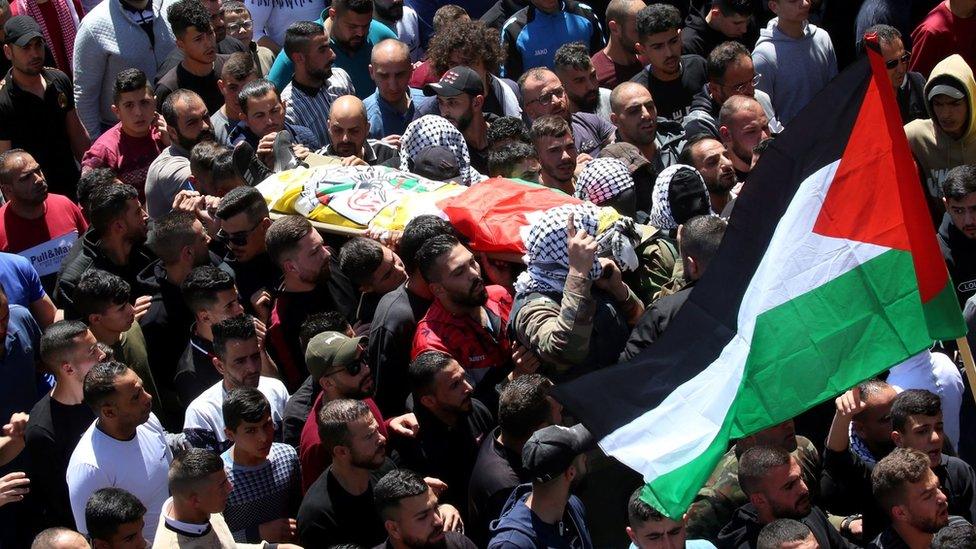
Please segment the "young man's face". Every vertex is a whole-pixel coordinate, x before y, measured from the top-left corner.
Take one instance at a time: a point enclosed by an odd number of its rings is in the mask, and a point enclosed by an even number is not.
[[[14,69],[24,74],[31,76],[36,76],[40,74],[43,68],[45,57],[45,49],[43,39],[38,37],[28,42],[28,44],[22,47],[10,44],[4,46],[4,52]]]
[[[882,57],[886,63],[896,63],[894,68],[886,68],[887,72],[892,83],[895,88],[899,88],[902,84],[907,73],[910,59],[910,53],[906,52],[904,47],[903,42],[900,38],[896,38],[890,41],[879,41],[880,48]]]
[[[452,360],[449,365],[435,375],[434,386],[434,397],[437,407],[443,411],[459,414],[469,413],[473,410],[472,397],[473,388],[465,378],[464,371],[456,361]]]
[[[702,176],[709,192],[720,194],[729,192],[735,186],[737,178],[731,161],[726,155],[726,148],[720,141],[713,139],[706,139],[694,144],[692,151],[692,163]]]
[[[788,465],[784,465],[771,469],[762,482],[761,492],[772,515],[777,518],[786,518],[801,519],[811,512],[811,502],[808,488],[802,478],[802,472],[797,461],[791,457]]]
[[[222,229],[228,234],[227,245],[238,261],[245,262],[249,261],[266,250],[265,243],[265,235],[269,219],[265,217],[256,223],[250,220],[246,212],[241,212],[222,221]]]
[[[392,521],[394,526],[389,532],[391,537],[399,540],[402,546],[414,548],[442,546],[444,541],[443,522],[438,511],[438,501],[432,490],[428,489],[426,493],[402,499],[399,501],[396,520]]]
[[[146,549],[148,545],[143,535],[144,521],[143,517],[134,521],[118,525],[116,532],[107,540],[93,539],[93,549]]]
[[[892,447],[891,438],[892,423],[891,418],[891,412],[892,404],[897,394],[894,388],[889,387],[872,395],[866,400],[867,408],[859,414],[853,421],[853,428],[858,435],[869,444],[882,447]]]
[[[438,300],[465,307],[475,307],[484,305],[488,296],[481,273],[480,267],[474,256],[465,246],[458,244],[448,253],[443,254],[436,259],[440,276],[439,280],[430,284]]]
[[[386,458],[386,439],[379,430],[375,419],[371,413],[349,423],[348,446],[351,463],[356,466],[364,469],[375,470],[383,464]]]
[[[146,241],[148,233],[148,215],[143,207],[137,198],[133,198],[128,201],[125,214],[122,218],[126,227],[126,238],[131,241],[141,243]]]
[[[259,421],[255,422],[242,421],[234,430],[226,429],[228,439],[233,441],[236,451],[241,451],[249,456],[266,458],[270,451],[275,435],[275,427],[269,410]]]
[[[409,87],[409,82],[413,71],[408,56],[400,54],[398,49],[388,48],[380,52],[374,52],[374,61],[370,66],[370,74],[382,98],[390,103],[400,101],[405,95]]]
[[[955,227],[969,239],[976,239],[976,192],[967,195],[961,199],[944,198],[943,201],[947,211]]]
[[[939,95],[932,99],[932,109],[934,116],[936,122],[943,131],[951,137],[955,139],[961,138],[966,127],[969,117],[968,107],[966,103],[966,98],[954,99],[946,95]]]
[[[247,75],[244,79],[239,80],[230,75],[225,73],[218,81],[218,87],[224,99],[224,103],[227,111],[228,119],[233,123],[240,114],[240,109],[238,99],[238,95],[241,89],[248,83],[258,78],[254,73]]]
[[[276,92],[270,91],[263,96],[247,99],[248,110],[245,116],[246,123],[253,133],[260,138],[266,135],[283,130],[285,121],[285,106]]]
[[[123,131],[129,135],[138,136],[143,136],[149,133],[151,125],[155,118],[156,101],[147,87],[143,89],[122,93],[113,108],[121,122]]]
[[[127,331],[131,328],[135,319],[133,306],[130,302],[126,302],[119,304],[109,304],[103,312],[97,315],[91,315],[92,324],[96,324],[109,331],[120,333]]]
[[[730,15],[724,15],[718,7],[713,7],[711,11],[711,25],[728,39],[736,39],[742,37],[747,31],[750,17],[732,12]]]
[[[229,289],[218,291],[214,304],[206,309],[202,312],[203,320],[212,325],[227,319],[239,317],[240,315],[244,314],[244,310],[240,303],[238,293],[236,289]]]
[[[904,426],[904,432],[893,431],[892,437],[898,447],[917,449],[927,454],[929,458],[931,467],[937,467],[941,462],[944,432],[943,416],[940,412],[935,416],[912,415],[908,417]]]
[[[364,399],[369,397],[373,394],[374,382],[370,367],[365,360],[365,349],[360,346],[358,359],[359,363],[359,372],[352,375],[346,367],[339,367],[329,372],[322,378],[322,382],[330,384],[334,387],[334,391],[342,398],[355,399]]]
[[[509,177],[521,179],[527,181],[538,183],[540,179],[541,165],[537,157],[526,157],[515,164]]]
[[[638,549],[684,549],[686,536],[685,521],[678,522],[665,517],[659,520],[650,520],[627,528],[627,533],[631,540]]]
[[[727,130],[721,134],[735,155],[744,161],[751,161],[753,148],[761,141],[769,137],[770,133],[767,116],[758,102],[742,109],[733,114],[727,126],[721,126]]]
[[[112,407],[118,421],[123,424],[137,426],[147,422],[151,413],[153,399],[144,388],[141,378],[133,370],[127,370],[124,374],[118,377],[115,382],[115,392],[106,403]]]
[[[106,356],[99,346],[97,340],[90,330],[74,339],[74,349],[69,363],[75,377],[79,382],[83,382],[84,378],[91,369],[97,364],[103,360]]]
[[[303,283],[315,284],[329,278],[329,261],[331,254],[324,244],[322,237],[315,229],[311,229],[308,234],[299,241],[292,257],[286,261],[285,268],[295,274]]]
[[[578,153],[572,136],[568,133],[560,137],[543,136],[535,140],[535,147],[538,154],[538,159],[543,173],[550,179],[561,182],[567,182],[571,180],[575,172]]]
[[[800,23],[808,19],[811,5],[811,0],[769,0],[769,8],[775,13],[780,20],[788,22]]]
[[[638,48],[640,52],[646,59],[651,66],[654,74],[665,79],[672,79],[681,73],[680,57],[682,53],[682,48],[679,28],[640,37]]]
[[[656,129],[657,109],[651,94],[647,89],[641,86],[631,86],[621,91],[617,99],[619,106],[611,116],[611,121],[617,128],[623,141],[639,147],[653,143],[656,137]]]
[[[364,286],[366,291],[379,295],[383,295],[393,290],[405,281],[407,277],[404,266],[398,255],[386,246],[382,246],[383,258],[380,265],[372,274],[370,278]]]
[[[723,104],[725,100],[734,95],[745,95],[753,98],[755,91],[755,68],[751,58],[747,55],[742,55],[736,60],[729,64],[721,80],[717,82],[710,82],[708,86],[713,99],[719,104]]]
[[[440,115],[452,123],[460,132],[464,132],[469,128],[474,116],[474,105],[475,101],[482,101],[481,96],[472,96],[466,93],[463,93],[456,96],[450,97],[437,96],[436,100],[438,104]]]
[[[369,30],[372,19],[372,13],[359,14],[351,10],[338,11],[330,7],[330,16],[333,20],[332,31],[335,41],[345,49],[353,51],[359,50],[365,43]]]
[[[257,337],[245,340],[231,340],[227,342],[224,356],[214,359],[214,364],[217,369],[222,372],[225,382],[225,386],[228,391],[238,388],[257,388],[259,383],[262,365],[262,359]]]
[[[195,97],[178,102],[177,128],[170,128],[170,132],[175,132],[175,139],[179,145],[189,151],[193,146],[202,141],[214,139],[207,108],[202,99]]]
[[[177,38],[177,45],[184,53],[187,58],[199,63],[213,63],[216,58],[216,39],[213,29],[206,31],[201,31],[192,25],[185,32],[182,37]]]
[[[312,37],[302,55],[302,60],[305,71],[314,79],[325,81],[332,75],[332,67],[335,60],[335,54],[330,44],[328,31],[320,35]]]
[[[898,506],[903,519],[916,529],[927,534],[934,534],[948,524],[948,513],[947,498],[940,488],[937,476],[930,469],[924,478],[918,482],[908,484],[906,491],[906,503]]]
[[[253,41],[253,21],[249,13],[245,10],[231,12],[225,12],[223,18],[226,30],[228,35],[235,38],[248,45]]]
[[[28,205],[37,206],[43,204],[48,194],[48,186],[41,168],[35,159],[30,154],[18,154],[8,160],[11,184],[4,184],[2,190],[8,201],[16,201]]]
[[[199,510],[209,513],[221,513],[225,509],[227,499],[233,488],[233,487],[227,476],[225,471],[222,469],[213,473],[204,481],[205,485],[196,495]]]
[[[599,104],[599,86],[595,68],[591,66],[584,69],[579,69],[568,67],[560,70],[559,75],[561,81],[571,102],[579,110],[585,112],[593,112]]]

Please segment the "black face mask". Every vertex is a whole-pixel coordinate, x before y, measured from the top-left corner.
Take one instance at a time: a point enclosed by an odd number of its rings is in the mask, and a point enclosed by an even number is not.
[[[706,215],[710,213],[710,204],[707,192],[699,174],[695,170],[683,169],[675,173],[669,186],[668,200],[671,206],[671,213],[676,223],[680,225],[692,218],[701,215]]]
[[[653,190],[657,174],[653,167],[649,164],[632,173],[635,184],[634,189],[636,210],[648,213],[652,211],[653,203]]]
[[[621,215],[633,218],[636,216],[637,206],[636,195],[636,191],[634,187],[630,187],[622,192],[606,203],[602,205],[612,207]]]

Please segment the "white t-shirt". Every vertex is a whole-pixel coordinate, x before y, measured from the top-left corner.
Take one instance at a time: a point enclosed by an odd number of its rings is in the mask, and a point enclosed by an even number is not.
[[[85,505],[92,494],[100,488],[115,487],[127,490],[139,499],[147,509],[143,534],[147,540],[153,541],[162,505],[168,497],[168,470],[173,457],[166,441],[164,429],[155,415],[151,414],[149,420],[137,428],[133,439],[126,441],[117,440],[107,435],[96,427],[97,421],[92,424],[82,436],[71,456],[67,469],[66,478],[72,511],[79,533],[88,534],[85,519]]]
[[[279,46],[283,48],[285,33],[289,25],[297,21],[319,21],[326,7],[325,0],[246,0],[245,4],[252,17],[253,25],[253,41],[257,42],[266,35]]]
[[[964,388],[962,376],[959,370],[949,357],[941,353],[924,351],[891,368],[887,382],[899,391],[911,389],[925,389],[939,396],[942,404],[944,431],[954,448],[958,448],[960,433],[960,412]]]
[[[185,413],[184,430],[187,440],[192,446],[209,448],[220,454],[231,445],[225,438],[222,404],[227,393],[221,380],[206,390],[190,403]],[[289,396],[287,389],[281,381],[274,378],[262,376],[259,381],[258,389],[269,401],[276,433],[281,433],[282,421],[284,408]]]

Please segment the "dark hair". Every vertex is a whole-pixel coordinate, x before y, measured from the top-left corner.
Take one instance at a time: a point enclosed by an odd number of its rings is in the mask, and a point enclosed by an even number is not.
[[[181,293],[188,308],[195,313],[213,306],[216,302],[218,293],[229,290],[236,290],[233,277],[226,272],[212,265],[206,265],[193,268],[181,284]]]
[[[211,22],[211,18],[209,13],[200,0],[179,0],[168,7],[166,16],[175,37],[182,38],[190,27],[195,27],[198,32],[205,33],[212,31]]]
[[[370,278],[381,265],[383,260],[383,247],[379,242],[365,237],[354,237],[341,246],[339,253],[339,265],[342,272],[352,281],[364,281]]]
[[[82,336],[88,331],[88,327],[82,322],[74,320],[61,320],[50,325],[45,329],[40,339],[40,357],[47,371],[57,376],[60,364],[70,359],[75,349],[76,343],[76,338]]]
[[[705,132],[698,133],[688,138],[683,148],[678,157],[678,163],[688,165],[698,169],[693,160],[693,147],[700,143],[709,140],[722,142],[712,134]]]
[[[718,81],[723,79],[728,68],[742,57],[750,57],[750,53],[748,49],[740,43],[735,41],[728,41],[718,45],[708,54],[707,63],[708,78],[712,81]]]
[[[652,4],[641,9],[637,14],[636,25],[637,32],[639,37],[643,37],[671,30],[676,30],[682,28],[682,21],[680,12],[676,7],[669,4],[660,3],[662,4]]]
[[[532,124],[530,131],[530,137],[533,142],[544,137],[551,137],[558,138],[568,135],[572,136],[572,131],[568,122],[563,117],[552,115],[548,115],[536,119]]]
[[[8,185],[12,183],[12,167],[7,164],[12,161],[12,160],[23,155],[30,156],[30,153],[20,148],[14,148],[0,153],[0,184],[4,185]]]
[[[246,315],[238,316],[225,319],[217,323],[212,326],[213,338],[213,345],[215,354],[223,360],[226,358],[227,346],[230,341],[248,341],[257,337],[256,330],[252,318]]]
[[[76,193],[79,203],[84,211],[86,216],[90,216],[91,204],[91,196],[97,188],[113,184],[117,182],[117,176],[110,168],[95,168],[81,175],[76,188]]]
[[[209,450],[201,448],[189,448],[179,455],[174,457],[169,469],[168,478],[169,489],[172,494],[181,496],[193,494],[198,488],[201,482],[214,473],[223,470],[223,461],[219,455]]]
[[[251,55],[247,52],[234,52],[226,60],[221,71],[221,78],[225,73],[237,81],[241,81],[252,75],[258,76],[257,68]]]
[[[297,243],[314,229],[311,224],[305,217],[297,215],[289,215],[277,219],[271,224],[266,233],[265,239],[267,252],[270,258],[275,264],[280,265],[285,255],[291,253],[297,247]]]
[[[73,305],[86,322],[89,315],[98,314],[104,314],[106,310],[113,305],[120,305],[128,302],[131,294],[131,288],[128,282],[116,275],[100,269],[92,268],[83,274],[73,293]]]
[[[778,519],[765,525],[760,532],[757,543],[757,549],[781,549],[782,545],[802,541],[812,534],[808,526],[801,522],[793,519],[785,519]]]
[[[222,149],[214,159],[212,170],[212,179],[215,189],[221,182],[225,182],[233,179],[241,183],[241,179],[237,172],[233,162],[233,150],[227,149]],[[238,185],[233,188],[236,188],[243,185]]]
[[[682,225],[680,251],[683,256],[695,258],[701,270],[705,269],[714,257],[720,246],[728,225],[727,221],[717,216],[709,215],[702,215],[691,218]]]
[[[113,96],[113,102],[117,105],[122,94],[135,91],[148,90],[151,94],[152,90],[147,81],[147,78],[144,72],[135,68],[129,68],[121,71],[117,74],[114,85]]]
[[[247,105],[249,99],[262,97],[270,93],[274,93],[276,97],[280,98],[274,84],[265,78],[261,78],[247,83],[242,88],[238,93],[238,101],[241,111],[246,115],[248,111]]]
[[[168,95],[159,108],[160,113],[169,127],[178,128],[179,114],[177,110],[177,103],[184,101],[190,102],[195,99],[201,102],[203,101],[201,97],[195,91],[183,88],[179,88]],[[182,0],[185,2],[191,2],[196,0]]]
[[[265,218],[269,217],[270,213],[266,202],[261,192],[253,187],[242,186],[231,190],[221,198],[216,212],[217,217],[225,221],[243,212],[246,213],[247,218],[250,223],[256,223]]]
[[[422,477],[416,473],[407,469],[394,469],[381,478],[376,484],[373,490],[373,501],[379,515],[385,520],[392,520],[401,500],[408,498],[426,494],[429,488]]]
[[[945,198],[955,200],[962,200],[968,195],[976,191],[976,165],[964,164],[955,167],[950,170],[947,175],[941,186],[942,193]]]
[[[431,350],[420,353],[408,366],[408,378],[415,401],[419,400],[419,396],[432,394],[436,374],[444,370],[454,360],[452,356],[444,352]]]
[[[310,314],[301,324],[299,332],[299,341],[303,350],[307,347],[308,343],[317,335],[328,331],[332,331],[344,334],[349,328],[349,324],[345,317],[338,311],[324,311]]]
[[[930,469],[930,461],[927,455],[920,450],[907,448],[896,448],[877,463],[871,474],[872,493],[875,499],[882,507],[886,514],[890,514],[891,508],[904,502],[905,492],[905,484],[915,483],[924,479]]]
[[[115,360],[96,364],[85,376],[83,387],[83,401],[98,415],[100,408],[105,401],[115,393],[115,381],[130,369],[124,364]]]
[[[491,177],[511,177],[516,164],[528,158],[538,158],[538,154],[535,148],[528,144],[521,142],[509,143],[489,152],[488,159],[488,175]]]
[[[161,260],[164,265],[177,262],[184,247],[192,246],[196,243],[198,236],[193,229],[193,225],[197,220],[196,216],[191,212],[183,210],[172,210],[154,220],[147,245]]]
[[[349,11],[359,14],[372,14],[374,7],[373,0],[334,0],[331,5],[335,10],[337,15]]]
[[[489,144],[489,148],[493,148],[497,142],[508,139],[512,139],[530,144],[529,132],[521,118],[507,116],[498,118],[490,124],[486,134],[486,137]]]
[[[488,73],[495,73],[504,60],[499,31],[486,25],[480,21],[458,21],[445,27],[434,34],[430,41],[427,53],[435,74],[442,74],[454,65],[450,62],[455,56],[461,65],[470,66],[480,59]]]
[[[270,403],[261,391],[256,388],[245,387],[232,390],[224,399],[222,405],[222,413],[225,426],[233,432],[242,422],[257,423],[270,413]]]
[[[540,425],[550,422],[552,418],[552,412],[548,398],[554,384],[547,378],[539,374],[531,374],[517,377],[503,388],[499,396],[498,423],[502,432],[518,440],[527,439]]]
[[[865,35],[873,33],[877,34],[878,43],[885,43],[889,44],[895,40],[903,38],[901,32],[895,27],[885,24],[875,24],[866,29]]]
[[[137,497],[124,489],[113,487],[106,487],[95,491],[86,502],[85,509],[85,520],[89,537],[95,540],[109,541],[116,533],[119,526],[136,521],[144,517],[147,509]]]
[[[448,26],[466,17],[470,18],[466,10],[458,5],[451,4],[447,4],[441,6],[436,10],[432,19],[432,25],[435,36]]]
[[[306,53],[309,45],[313,37],[324,35],[324,29],[323,25],[316,22],[308,21],[297,21],[289,25],[285,33],[283,48],[287,57],[294,62],[292,55],[296,53]]]
[[[104,235],[110,225],[115,221],[126,214],[128,203],[132,200],[138,200],[138,193],[133,186],[122,183],[112,183],[114,184],[100,186],[93,190],[89,200],[89,214],[92,227],[97,235]]]
[[[712,0],[711,5],[718,8],[722,15],[728,17],[736,15],[745,16],[751,16],[754,11],[754,6],[752,0]]]
[[[909,416],[918,415],[932,417],[942,413],[941,401],[937,395],[927,390],[921,389],[909,389],[898,394],[892,404],[891,413],[893,430],[904,433]]]
[[[739,460],[739,485],[747,496],[757,492],[762,481],[771,469],[790,464],[791,457],[789,453],[780,447],[764,446],[756,446],[743,453]]]
[[[238,0],[229,0],[222,3],[221,6],[221,10],[223,14],[230,13],[246,12],[250,13],[244,3]],[[237,53],[245,53],[243,52],[234,52]]]
[[[414,273],[418,266],[416,255],[420,248],[427,240],[440,235],[454,235],[454,229],[448,222],[435,215],[425,214],[416,217],[409,221],[404,228],[400,243],[400,256],[408,273]]]
[[[215,159],[221,152],[227,150],[225,147],[214,141],[205,140],[198,143],[193,146],[190,152],[190,169],[192,174],[198,178],[202,176],[209,180],[211,179],[209,176],[212,172]]]
[[[585,70],[590,70],[593,66],[590,58],[589,47],[581,41],[576,41],[563,44],[556,51],[554,57],[554,71],[558,72],[566,69]]]
[[[440,268],[437,261],[441,256],[448,253],[461,243],[452,235],[440,235],[427,240],[416,253],[415,260],[419,267],[421,275],[426,282],[433,283],[440,281]]]
[[[628,501],[628,525],[632,528],[650,521],[659,521],[665,518],[663,514],[653,507],[642,500],[641,495],[644,487],[638,487],[631,495]]]
[[[322,407],[317,416],[318,429],[321,441],[325,448],[331,453],[336,446],[349,445],[349,428],[348,424],[371,414],[369,407],[363,401],[348,399],[337,399],[327,403]]]
[[[969,523],[964,521],[950,524],[942,528],[938,532],[933,538],[931,544],[931,549],[971,549],[976,547],[976,527]]]

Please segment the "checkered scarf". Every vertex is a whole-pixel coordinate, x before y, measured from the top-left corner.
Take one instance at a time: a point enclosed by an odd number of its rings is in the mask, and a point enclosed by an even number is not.
[[[674,218],[669,199],[671,180],[678,171],[685,170],[693,170],[701,181],[701,186],[705,190],[705,184],[699,173],[691,166],[680,164],[675,164],[662,171],[656,179],[652,196],[652,209],[649,215],[648,224],[662,230],[677,230],[678,224]]]
[[[623,192],[634,186],[634,181],[626,164],[617,158],[597,158],[587,163],[577,180],[576,185],[575,196],[583,200],[587,200],[597,205],[601,205],[613,199]]]
[[[44,38],[59,70],[72,76],[73,51],[76,34],[82,12],[80,4],[75,4],[73,0],[55,0],[51,3],[56,13],[60,30],[62,35],[65,55],[61,56],[61,50],[55,46],[46,21],[43,16],[43,12],[35,0],[18,0],[14,2],[18,8],[20,14],[30,15],[39,24]]]
[[[426,149],[433,146],[443,146],[449,148],[455,155],[460,171],[460,183],[468,186],[488,179],[470,166],[470,157],[468,148],[462,134],[446,119],[437,115],[425,115],[409,124],[401,137],[401,159],[400,170],[409,171],[409,159]]]
[[[571,212],[577,231],[585,231],[596,238],[598,247],[597,257],[608,257],[624,270],[635,270],[639,261],[634,247],[641,241],[632,219],[611,214],[618,218],[603,231],[599,231],[601,217],[608,212],[589,203],[566,205],[549,209],[530,226],[525,241],[527,252],[525,258],[528,267],[515,282],[516,294],[523,295],[533,292],[562,293],[569,268],[567,222]],[[589,278],[596,281],[602,274],[602,268],[596,258],[589,272]]]

